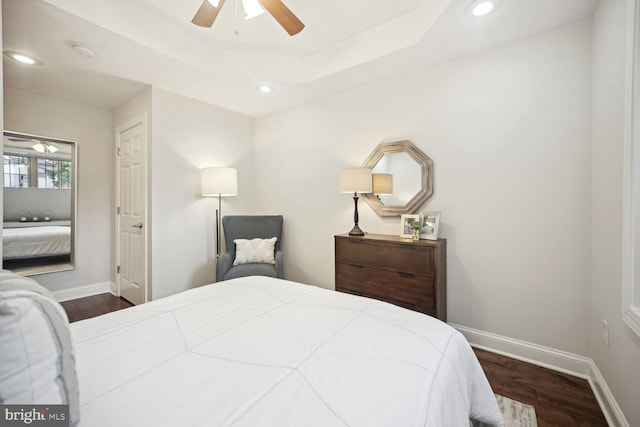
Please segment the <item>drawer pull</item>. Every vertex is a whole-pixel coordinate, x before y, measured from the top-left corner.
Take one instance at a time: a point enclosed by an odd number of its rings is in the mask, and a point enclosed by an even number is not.
[[[349,264],[350,267],[356,269],[362,269],[363,267],[364,266],[360,265]]]
[[[411,278],[415,277],[415,275],[410,273],[399,272],[398,274],[403,277],[407,277]]]

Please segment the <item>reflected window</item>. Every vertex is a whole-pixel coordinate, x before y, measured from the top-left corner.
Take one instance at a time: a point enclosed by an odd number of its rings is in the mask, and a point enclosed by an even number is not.
[[[23,156],[9,155],[4,155],[4,187],[17,188],[29,187],[29,169],[28,158]]]
[[[4,187],[11,188],[29,188],[52,189],[71,189],[71,161],[53,158],[47,158],[27,156],[16,154],[4,154]]]
[[[55,159],[40,158],[37,159],[38,181],[38,188],[57,189],[71,189],[71,162],[63,160]]]

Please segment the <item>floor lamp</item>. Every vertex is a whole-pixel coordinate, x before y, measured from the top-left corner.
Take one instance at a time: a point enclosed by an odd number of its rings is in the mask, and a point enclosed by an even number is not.
[[[221,221],[222,216],[221,209],[221,198],[227,196],[237,196],[237,170],[233,168],[213,167],[209,167],[201,170],[201,195],[204,197],[218,197],[218,209],[216,209],[216,257],[220,256],[220,243]]]
[[[360,229],[358,224],[359,220],[358,209],[358,193],[372,193],[372,170],[369,168],[346,168],[341,171],[340,187],[340,191],[344,193],[353,193],[354,205],[354,226],[348,235],[357,236],[364,236],[365,233]]]

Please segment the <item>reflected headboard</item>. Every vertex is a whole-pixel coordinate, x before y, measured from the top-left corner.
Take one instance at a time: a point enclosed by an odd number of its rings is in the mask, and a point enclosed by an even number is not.
[[[4,201],[3,222],[14,222],[20,220],[21,213],[29,211],[34,213],[43,212],[50,212],[54,214],[52,219],[59,220],[71,220],[71,190],[57,189],[15,188],[4,188]]]

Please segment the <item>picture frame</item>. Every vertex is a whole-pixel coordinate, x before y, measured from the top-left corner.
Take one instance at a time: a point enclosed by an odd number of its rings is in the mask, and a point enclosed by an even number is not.
[[[401,238],[413,238],[414,232],[412,225],[414,221],[420,222],[420,215],[414,214],[401,214],[400,235]]]
[[[421,216],[421,220],[420,239],[433,240],[437,240],[441,212],[437,211],[430,211],[424,212]]]

